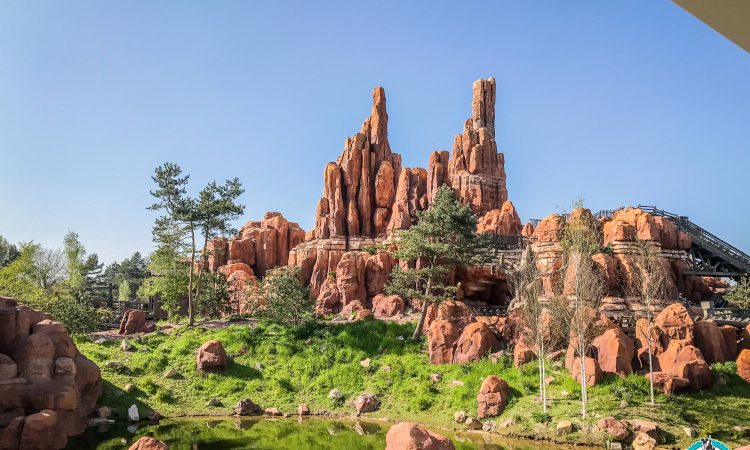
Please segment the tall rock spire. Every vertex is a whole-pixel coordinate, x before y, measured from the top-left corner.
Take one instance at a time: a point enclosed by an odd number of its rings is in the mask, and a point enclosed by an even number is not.
[[[388,118],[385,93],[382,87],[376,87],[373,92],[372,114],[364,122],[359,133],[346,139],[343,152],[336,162],[327,164],[325,171],[324,193],[318,204],[316,216],[315,238],[322,239],[341,237],[376,237],[384,235],[391,218],[391,213],[401,169],[401,156],[391,151],[387,130]]]
[[[496,84],[493,77],[486,80],[480,79],[473,83],[472,117],[465,122],[463,133],[455,137],[451,156],[448,166],[450,184],[463,204],[468,204],[477,215],[481,216],[494,209],[500,209],[508,197],[506,183],[503,154],[498,152],[495,140],[495,112]]]

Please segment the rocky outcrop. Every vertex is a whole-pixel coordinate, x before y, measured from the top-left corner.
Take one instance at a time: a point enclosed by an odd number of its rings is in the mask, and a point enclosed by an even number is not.
[[[489,234],[507,236],[516,236],[521,235],[522,227],[520,219],[512,202],[506,200],[502,205],[501,209],[495,209],[488,212],[477,222],[477,232],[480,234]]]
[[[66,445],[67,437],[81,433],[102,392],[102,382],[99,368],[79,352],[64,326],[49,319],[43,314],[18,304],[14,299],[0,297],[0,427],[7,427],[1,432],[0,441],[10,449],[60,449]]]
[[[507,382],[501,378],[495,375],[490,375],[482,383],[477,397],[478,409],[478,417],[482,418],[501,415],[507,405],[510,394],[510,388]]]
[[[593,340],[593,346],[596,350],[597,358],[601,371],[607,373],[613,373],[618,375],[624,377],[633,373],[632,362],[635,352],[635,348],[633,340],[628,336],[618,327],[609,329]]]
[[[448,364],[452,362],[455,344],[461,334],[461,328],[451,321],[442,319],[436,319],[430,323],[427,335],[429,357],[431,364]]]
[[[386,295],[380,294],[372,298],[372,308],[375,318],[391,318],[403,314],[405,307],[405,301],[400,296],[396,295],[384,296]]]
[[[466,326],[461,333],[456,344],[453,360],[454,363],[461,364],[479,360],[491,352],[499,350],[500,344],[496,336],[485,323],[475,322]]]
[[[400,422],[391,427],[386,435],[386,445],[385,450],[455,450],[453,443],[448,439],[438,434],[428,430],[413,423],[405,422]]]
[[[694,344],[701,352],[707,364],[722,363],[727,361],[727,350],[723,334],[715,322],[711,320],[696,321],[694,327],[695,333]]]

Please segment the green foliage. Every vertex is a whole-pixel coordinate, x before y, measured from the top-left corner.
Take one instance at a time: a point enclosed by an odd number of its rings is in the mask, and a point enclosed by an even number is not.
[[[88,299],[88,290],[95,279],[101,272],[102,268],[102,264],[100,264],[96,253],[87,254],[86,249],[80,241],[78,234],[72,231],[68,231],[64,238],[63,246],[63,250],[67,263],[67,278],[65,282],[67,288],[75,300],[79,302],[86,302]]]
[[[476,233],[477,219],[469,207],[461,204],[455,199],[452,189],[444,185],[437,190],[433,203],[428,210],[418,212],[416,224],[398,235],[395,257],[402,261],[410,261],[412,267],[405,269],[395,266],[391,278],[385,289],[387,293],[400,295],[407,299],[417,298],[430,304],[441,301],[453,293],[455,288],[447,284],[446,276],[456,266],[462,266],[480,263],[483,259],[486,240]],[[414,337],[417,338],[421,332],[421,327],[417,327]],[[414,264],[417,260],[421,261],[419,267]]]
[[[157,186],[156,190],[150,193],[157,201],[148,208],[165,214],[156,219],[153,229],[153,238],[158,245],[171,247],[180,246],[187,247],[189,261],[188,284],[188,307],[189,325],[193,326],[195,309],[200,300],[201,282],[209,256],[208,241],[216,236],[232,234],[236,232],[231,226],[232,221],[240,217],[244,211],[244,206],[237,204],[237,199],[244,191],[238,178],[227,180],[222,186],[213,181],[209,183],[194,197],[188,196],[187,189],[189,175],[183,175],[180,167],[173,163],[165,163],[155,169],[152,179]],[[194,277],[196,257],[199,252],[203,262]]]
[[[147,266],[151,276],[144,280],[136,295],[140,298],[146,298],[160,296],[162,307],[167,313],[170,319],[174,321],[179,310],[180,302],[188,293],[188,281],[189,267],[178,241],[162,241],[151,255]]]
[[[2,236],[0,236],[0,268],[7,266],[9,264],[19,256],[19,251],[17,246],[9,242]]]
[[[350,415],[352,399],[363,392],[376,393],[383,404],[378,412],[364,415],[453,427],[453,413],[460,410],[477,411],[476,395],[483,380],[488,374],[496,374],[508,382],[511,394],[508,406],[498,421],[512,417],[516,424],[506,431],[518,435],[537,435],[541,438],[556,438],[553,424],[560,420],[569,419],[579,411],[580,387],[566,369],[549,366],[555,381],[548,387],[553,402],[548,411],[551,420],[538,413],[536,388],[526,395],[524,385],[534,386],[538,376],[534,362],[516,369],[506,359],[494,364],[488,358],[462,365],[431,365],[421,343],[404,338],[413,332],[414,325],[366,320],[336,325],[311,323],[298,327],[262,322],[256,325],[236,325],[221,329],[180,328],[149,334],[132,343],[136,351],[122,352],[116,340],[101,345],[82,338],[77,339],[78,349],[101,367],[105,383],[105,393],[101,403],[111,407],[120,421],[131,404],[138,404],[141,411],[156,410],[165,416],[186,415],[229,415],[235,402],[242,398],[250,398],[262,407],[277,407],[283,412],[294,412],[299,403],[307,403],[313,412],[328,411],[335,415]],[[750,386],[735,375],[725,387],[673,396],[657,395],[658,407],[654,408],[637,399],[627,408],[620,408],[621,398],[613,393],[613,385],[631,384],[609,375],[591,389],[590,409],[595,416],[581,424],[589,429],[599,418],[612,415],[620,419],[638,418],[657,421],[666,433],[683,437],[681,426],[702,424],[709,416],[721,417],[715,437],[738,444],[740,440],[732,441],[732,427],[750,422]],[[220,339],[231,358],[226,373],[201,375],[195,370],[195,351],[207,339]],[[580,439],[596,445],[603,441],[599,433],[575,435]],[[106,368],[106,362],[123,361],[129,370],[121,372]],[[343,391],[344,399],[335,403],[327,397],[333,388]],[[166,380],[160,375],[173,366],[181,376]],[[209,398],[219,398],[221,407],[207,407]],[[441,380],[434,383],[429,380],[432,373],[441,374]],[[691,443],[684,440],[672,445],[682,449]],[[129,383],[137,388],[128,394],[122,389]],[[359,362],[371,358],[370,368],[363,368]],[[460,380],[464,385],[453,385],[453,380]]]
[[[118,300],[123,301],[129,301],[132,297],[132,292],[130,284],[128,280],[122,280],[118,288]]]
[[[300,267],[285,266],[268,271],[262,281],[251,289],[250,294],[251,301],[257,308],[258,315],[272,322],[297,326],[313,320],[313,308],[314,302],[309,295],[309,289],[302,284],[299,277]]]
[[[147,275],[147,262],[139,252],[134,252],[130,258],[123,259],[121,262],[114,262],[108,265],[101,276],[101,282],[110,283],[113,285],[120,286],[126,281],[130,287],[131,291],[130,296],[126,299],[130,300],[136,294]],[[124,300],[122,297],[120,300]]]
[[[531,419],[536,423],[541,423],[545,424],[551,422],[552,418],[552,416],[548,413],[541,412],[537,411],[535,411],[531,413]]]
[[[724,297],[731,306],[737,308],[750,309],[750,276],[744,275],[737,284],[724,295]]]
[[[228,284],[223,274],[217,273],[206,273],[202,280],[202,294],[200,297],[198,307],[203,317],[218,318],[230,314],[232,310],[229,300]]]

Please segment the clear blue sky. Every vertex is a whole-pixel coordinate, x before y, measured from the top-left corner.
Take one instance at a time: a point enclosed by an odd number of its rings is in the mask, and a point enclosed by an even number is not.
[[[77,230],[87,248],[107,262],[151,249],[150,229],[155,215],[147,209],[153,167],[168,160],[179,163],[197,185],[238,175],[245,186],[246,220],[257,219],[267,210],[278,210],[307,229],[313,224],[316,201],[322,192],[322,168],[341,153],[344,139],[357,131],[370,110],[371,88],[381,84],[387,92],[391,144],[409,166],[426,166],[429,151],[448,148],[470,113],[471,83],[480,76],[497,78],[497,142],[506,157],[509,193],[523,220],[543,217],[582,195],[592,210],[642,202],[681,213],[745,250],[750,250],[750,187],[750,55],[668,0],[611,1],[361,2],[182,2],[21,1],[0,2],[0,234],[12,241],[34,240],[48,247],[59,246],[67,229]]]

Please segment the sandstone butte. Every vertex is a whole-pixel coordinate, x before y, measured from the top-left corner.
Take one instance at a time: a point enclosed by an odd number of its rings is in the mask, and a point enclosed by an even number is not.
[[[726,287],[719,280],[685,275],[690,238],[670,221],[636,208],[621,208],[610,218],[598,220],[586,209],[575,210],[568,218],[553,213],[535,224],[522,224],[515,206],[508,198],[503,153],[498,152],[495,124],[496,81],[489,78],[477,80],[473,85],[470,116],[454,139],[451,151],[437,150],[430,153],[426,168],[402,168],[402,157],[391,148],[388,136],[388,116],[385,91],[379,87],[372,92],[372,109],[359,131],[345,140],[343,153],[323,168],[323,190],[316,208],[314,229],[305,231],[276,212],[268,212],[261,221],[249,221],[232,239],[218,238],[209,243],[208,270],[223,272],[229,281],[235,309],[241,314],[247,307],[242,291],[273,267],[291,265],[299,267],[301,277],[309,286],[318,314],[357,313],[365,315],[374,310],[373,299],[382,293],[392,268],[398,263],[385,248],[393,242],[394,232],[409,228],[415,221],[417,212],[427,208],[438,187],[448,184],[461,202],[471,207],[478,218],[477,232],[530,243],[537,256],[537,265],[542,272],[553,273],[562,266],[561,232],[567,220],[590,220],[598,229],[603,247],[610,246],[612,252],[593,255],[606,283],[603,311],[608,316],[641,312],[644,306],[631,295],[635,268],[632,250],[636,240],[650,242],[660,255],[669,297],[675,301],[680,297],[697,302]],[[511,299],[507,268],[500,262],[481,266],[457,269],[454,280],[460,288],[456,299],[490,305],[507,305]],[[564,295],[575,295],[572,282],[576,275],[569,270],[565,274],[544,277],[544,296],[553,296],[555,286],[562,285]],[[399,312],[418,310],[420,305],[407,304]],[[665,305],[656,305],[657,312]]]

